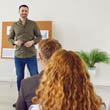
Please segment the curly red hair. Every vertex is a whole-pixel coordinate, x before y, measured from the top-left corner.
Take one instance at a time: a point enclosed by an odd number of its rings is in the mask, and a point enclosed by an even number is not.
[[[51,58],[48,64],[45,69],[39,88],[36,92],[36,96],[32,99],[34,103],[38,103],[42,106],[42,110],[100,110],[103,103],[101,97],[97,96],[95,92],[92,84],[90,81],[90,77],[87,70],[85,65],[81,58],[75,52],[69,51],[62,49],[61,49],[54,53],[54,54]]]

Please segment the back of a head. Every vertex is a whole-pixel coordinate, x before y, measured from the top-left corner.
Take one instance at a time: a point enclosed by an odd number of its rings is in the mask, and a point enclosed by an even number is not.
[[[48,60],[53,54],[55,51],[62,48],[61,44],[57,41],[59,40],[51,39],[44,39],[40,41],[38,47],[39,45],[39,48],[42,54],[45,58],[46,59]]]
[[[41,82],[40,86],[36,94],[39,101],[38,101],[42,106],[43,109],[41,110],[50,110],[48,109],[57,110],[100,110],[102,102],[101,98],[99,96],[98,97],[94,91],[93,85],[91,84],[89,75],[86,69],[86,67],[81,58],[75,52],[69,51],[63,49],[59,49],[61,50],[56,51],[51,58],[46,68],[45,69]]]

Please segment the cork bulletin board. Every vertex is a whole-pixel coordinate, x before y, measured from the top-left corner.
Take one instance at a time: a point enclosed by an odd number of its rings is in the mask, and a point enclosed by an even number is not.
[[[16,21],[10,21],[8,22],[7,20],[6,22],[2,22],[2,39],[1,54],[1,58],[8,58],[9,59],[14,57],[14,48],[12,44],[11,46],[11,44],[8,40],[9,31],[11,27],[11,25]],[[52,36],[52,21],[36,21],[37,24],[40,29],[42,35],[42,39],[51,38]]]

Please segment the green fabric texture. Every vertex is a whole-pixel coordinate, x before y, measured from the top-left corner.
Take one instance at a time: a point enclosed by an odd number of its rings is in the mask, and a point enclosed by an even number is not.
[[[35,22],[27,19],[27,20],[24,26],[21,21],[21,20],[18,21],[13,24],[10,30],[10,33],[8,37],[9,43],[10,41],[12,45],[14,45],[14,41],[16,40],[20,40],[24,42],[23,43],[27,42],[28,41],[34,40],[35,44],[31,46],[32,47],[26,47],[22,45],[23,46],[19,46],[15,45],[15,56],[19,58],[26,58],[31,57],[37,54],[36,53],[35,45],[36,44],[40,41],[42,37],[40,31],[40,30]]]

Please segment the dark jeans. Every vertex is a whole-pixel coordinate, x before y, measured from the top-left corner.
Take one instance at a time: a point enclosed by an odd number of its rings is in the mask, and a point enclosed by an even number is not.
[[[28,58],[17,58],[15,55],[15,64],[16,70],[17,80],[17,84],[18,92],[20,90],[21,80],[24,79],[24,73],[25,65],[27,65],[27,67],[30,73],[30,76],[37,74],[38,74],[38,69],[37,60],[36,56],[35,56]]]

